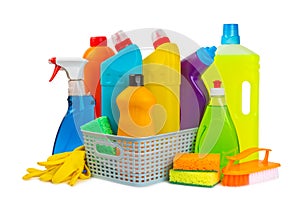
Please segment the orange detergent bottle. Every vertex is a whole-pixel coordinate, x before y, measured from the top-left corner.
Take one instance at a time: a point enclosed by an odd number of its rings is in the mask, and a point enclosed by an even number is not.
[[[129,86],[118,95],[116,102],[120,112],[120,116],[119,121],[117,134],[118,136],[137,137],[141,137],[152,136],[156,134],[155,127],[154,123],[152,119],[152,110],[155,104],[156,104],[156,100],[153,94],[144,86],[143,75],[141,74],[130,74],[129,77]]]
[[[101,96],[100,75],[100,64],[105,60],[110,57],[114,55],[114,51],[109,47],[107,45],[107,38],[104,36],[100,36],[98,37],[91,37],[90,40],[90,46],[85,52],[83,56],[83,58],[87,59],[88,61],[84,69],[84,80],[86,88],[86,91],[90,93],[94,98],[96,102],[95,109],[95,118],[97,118],[101,116]]]

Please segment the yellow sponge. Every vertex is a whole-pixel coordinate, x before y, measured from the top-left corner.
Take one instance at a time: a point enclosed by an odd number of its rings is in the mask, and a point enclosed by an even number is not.
[[[169,172],[169,182],[174,183],[188,185],[194,185],[199,186],[212,187],[217,184],[220,180],[220,154],[210,154],[186,153],[177,153],[173,160],[173,168]]]
[[[220,176],[218,171],[193,171],[181,170],[177,170],[171,169],[169,172],[169,182],[178,184],[191,185],[208,187],[212,187],[219,183],[220,179]]]

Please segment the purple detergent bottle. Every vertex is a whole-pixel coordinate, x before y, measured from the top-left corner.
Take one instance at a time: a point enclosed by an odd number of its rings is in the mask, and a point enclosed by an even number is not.
[[[181,122],[180,129],[185,129],[198,127],[203,116],[206,107],[209,101],[209,94],[207,89],[201,77],[201,76],[212,63],[213,63],[216,49],[216,47],[202,47],[198,49],[198,50],[181,61],[181,69],[182,79],[180,91]]]

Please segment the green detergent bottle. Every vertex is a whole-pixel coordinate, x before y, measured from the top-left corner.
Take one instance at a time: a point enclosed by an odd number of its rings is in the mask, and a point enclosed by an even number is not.
[[[198,130],[195,146],[195,153],[207,154],[210,153],[216,153],[220,154],[221,161],[220,166],[221,169],[226,166],[228,161],[225,156],[231,156],[235,155],[239,153],[239,143],[237,133],[229,112],[228,108],[226,104],[225,97],[224,92],[225,94],[224,88],[221,88],[221,81],[215,79],[214,84],[214,88],[211,88],[210,94],[211,98],[210,102],[206,109]]]

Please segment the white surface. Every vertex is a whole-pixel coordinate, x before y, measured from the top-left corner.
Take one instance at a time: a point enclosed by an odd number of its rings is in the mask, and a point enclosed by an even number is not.
[[[262,1],[258,0],[246,1],[231,0],[223,1],[170,1],[171,3],[153,0],[148,2],[134,1],[83,1],[79,3],[72,1],[48,1],[1,1],[0,5],[1,35],[0,39],[1,57],[1,139],[1,199],[35,199],[166,199],[233,199],[258,199],[274,197],[283,198],[290,196],[297,198],[299,171],[299,132],[299,93],[294,92],[299,84],[299,31],[299,13],[297,1]],[[220,45],[223,23],[239,23],[241,43],[261,56],[260,109],[260,146],[272,149],[269,160],[283,164],[279,171],[279,179],[261,184],[238,188],[223,187],[219,185],[212,189],[172,185],[166,182],[143,188],[129,187],[94,178],[71,187],[66,184],[55,185],[37,180],[23,181],[21,177],[25,174],[28,167],[37,167],[36,162],[45,160],[50,154],[57,129],[67,109],[67,77],[60,72],[52,83],[48,82],[54,67],[48,64],[48,59],[54,56],[82,56],[89,44],[89,37],[99,35],[111,35],[121,29],[125,31],[142,28],[159,28],[173,30],[189,37],[202,46]]]

